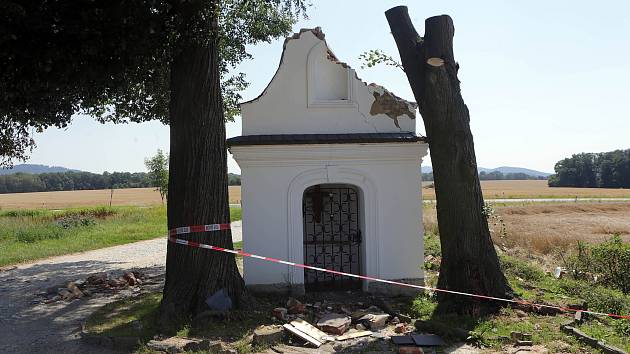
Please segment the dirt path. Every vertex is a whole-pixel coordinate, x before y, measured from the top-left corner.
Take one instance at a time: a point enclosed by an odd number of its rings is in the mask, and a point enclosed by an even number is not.
[[[155,280],[144,285],[144,290],[157,290],[162,287],[166,247],[166,242],[164,238],[145,241],[76,254],[57,257],[17,266],[15,269],[0,271],[0,353],[46,353],[50,352],[73,353],[106,353],[111,351],[85,345],[79,340],[80,326],[88,315],[106,303],[128,296],[133,296],[133,292],[124,290],[114,296],[106,296],[99,294],[70,302],[61,301],[49,304],[40,303],[41,299],[37,294],[43,292],[48,288],[65,282],[83,279],[94,273],[121,270],[138,269]]]
[[[40,303],[42,298],[38,294],[46,291],[47,288],[79,279],[85,279],[88,275],[100,272],[137,269],[154,280],[142,285],[143,290],[156,291],[162,288],[167,242],[164,237],[129,244],[69,255],[56,257],[20,265],[12,269],[0,271],[0,353],[47,353],[51,352],[68,353],[106,353],[113,352],[101,348],[89,346],[81,342],[79,335],[81,323],[95,310],[107,303],[128,296],[134,296],[133,292],[124,290],[114,296],[98,294],[69,302],[60,301],[48,304]],[[233,238],[234,242],[242,240],[240,221],[232,224]]]
[[[48,353],[52,351],[63,353],[109,353],[113,351],[85,345],[79,338],[81,324],[92,312],[109,302],[128,296],[133,296],[132,292],[123,290],[115,296],[98,294],[69,302],[61,301],[49,304],[41,303],[42,297],[37,295],[45,292],[47,288],[79,279],[84,279],[91,274],[102,272],[137,269],[154,280],[143,286],[144,290],[156,291],[162,288],[166,254],[166,241],[163,237],[152,240],[144,241],[86,252],[51,258],[17,266],[16,268],[0,271],[0,353]],[[242,241],[241,222],[237,221],[232,224],[232,238],[234,242]]]

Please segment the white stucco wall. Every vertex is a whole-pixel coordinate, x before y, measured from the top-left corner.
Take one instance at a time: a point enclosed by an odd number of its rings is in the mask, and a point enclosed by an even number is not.
[[[247,252],[304,264],[302,199],[305,189],[316,184],[351,184],[359,190],[362,243],[361,269],[364,275],[389,279],[423,279],[423,240],[420,167],[422,159],[427,153],[427,144],[422,142],[356,143],[293,145],[233,145],[230,150],[241,169],[242,177],[241,197],[243,210],[243,248]],[[367,85],[358,79],[353,69],[340,62],[328,48],[321,32],[316,29],[302,31],[287,41],[278,71],[261,96],[241,105],[244,135],[384,133],[416,133],[415,105],[399,98],[378,85]],[[299,285],[304,283],[303,270],[251,258],[244,258],[244,277],[247,285]]]
[[[303,230],[302,199],[304,190],[313,185],[327,183],[341,183],[355,185],[360,191],[360,202],[364,252],[361,267],[366,275],[388,279],[423,279],[422,207],[419,199],[421,182],[419,168],[422,156],[426,155],[426,143],[391,143],[384,144],[289,145],[281,146],[238,146],[230,148],[242,170],[243,243],[245,251],[262,255],[303,263]],[[303,269],[291,268],[251,258],[245,258],[245,281],[247,285],[272,284],[303,284]]]

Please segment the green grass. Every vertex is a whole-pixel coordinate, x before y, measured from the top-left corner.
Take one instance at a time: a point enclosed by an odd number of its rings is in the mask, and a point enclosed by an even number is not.
[[[560,326],[570,320],[572,316],[565,314],[553,316],[543,316],[530,313],[520,318],[512,308],[503,308],[499,314],[481,318],[455,315],[433,315],[437,304],[435,297],[424,294],[414,299],[406,310],[411,317],[426,320],[436,320],[451,326],[467,329],[476,333],[477,342],[494,351],[501,351],[505,338],[510,336],[511,331],[531,333],[534,344],[542,344],[552,352],[599,352],[595,349],[586,346],[573,337],[568,336],[560,331]],[[557,279],[545,273],[538,264],[526,259],[502,255],[500,259],[502,268],[512,287],[518,297],[531,302],[542,302],[565,307],[585,301],[592,311],[625,315],[630,314],[630,294],[624,294],[620,291],[580,280],[573,280],[568,277]],[[616,320],[604,317],[591,316],[579,328],[593,337],[630,352],[630,320]],[[425,236],[426,254],[439,255],[438,236],[428,232]],[[434,286],[438,272],[431,270],[425,270],[425,279],[429,286]]]
[[[86,322],[86,331],[91,334],[102,334],[113,337],[135,336],[144,341],[150,340],[157,331],[158,310],[162,295],[160,292],[147,294],[134,298],[126,299],[107,304],[90,316]]]
[[[159,305],[162,298],[162,292],[145,294],[137,297],[116,301],[106,305],[99,309],[91,315],[86,322],[85,330],[91,335],[113,337],[137,337],[141,343],[145,343],[156,335],[161,333],[158,323],[159,313]],[[229,344],[240,353],[258,352],[266,348],[250,345],[254,328],[262,324],[270,324],[274,323],[269,314],[273,308],[277,306],[277,298],[256,297],[256,308],[233,310],[228,318],[224,319],[216,317],[193,321],[189,320],[170,331],[173,334],[186,337],[207,338],[214,340],[221,340]],[[141,344],[135,353],[154,353],[149,349]]]
[[[41,209],[0,211],[0,266],[4,266],[48,257],[96,249],[166,236],[166,208],[162,206],[147,207],[106,207],[74,208],[57,211]],[[241,218],[241,208],[231,208],[230,212],[232,222]]]

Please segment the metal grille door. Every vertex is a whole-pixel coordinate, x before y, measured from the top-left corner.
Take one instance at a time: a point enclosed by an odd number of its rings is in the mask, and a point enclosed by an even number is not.
[[[358,191],[351,186],[325,185],[318,185],[309,188],[305,191],[303,199],[304,233],[304,258],[307,265],[356,274],[360,274],[361,237],[359,217]],[[361,288],[361,280],[344,276],[304,269],[305,287],[307,291],[320,290],[345,290]]]

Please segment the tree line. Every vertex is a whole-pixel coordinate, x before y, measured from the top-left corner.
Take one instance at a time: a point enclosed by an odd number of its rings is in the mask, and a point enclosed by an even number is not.
[[[499,171],[488,172],[483,171],[479,173],[479,179],[482,180],[543,180],[547,178],[543,176],[535,176],[520,172],[514,173],[503,173]],[[422,173],[422,181],[433,181],[433,172],[427,173]]]
[[[0,194],[13,193],[39,192],[56,191],[89,190],[131,188],[145,188],[154,186],[149,173],[139,172],[105,172],[101,174],[86,172],[62,172],[60,173],[46,173],[38,174],[20,173],[0,175]],[[240,185],[240,176],[232,173],[228,174],[228,185]]]
[[[551,187],[586,187],[609,188],[630,188],[630,149],[599,153],[582,153],[573,155],[572,157],[563,159],[556,163],[555,168],[555,174],[550,176],[547,183]]]

